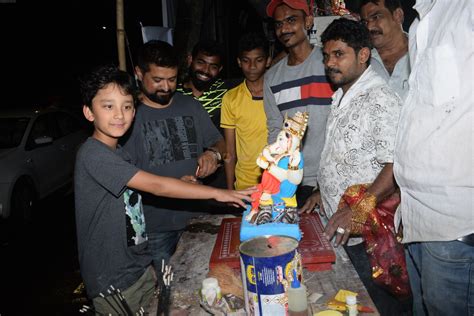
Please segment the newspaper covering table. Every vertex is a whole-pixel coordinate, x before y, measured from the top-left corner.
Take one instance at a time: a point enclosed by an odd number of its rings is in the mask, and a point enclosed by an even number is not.
[[[199,291],[202,281],[206,276],[209,270],[209,261],[216,239],[222,219],[233,215],[204,215],[193,219],[181,238],[176,251],[170,261],[174,272],[174,279],[171,289],[171,300],[172,308],[185,310],[191,315],[210,315],[199,306]],[[308,290],[308,294],[314,297],[321,293],[322,297],[314,302],[309,302],[310,315],[319,311],[327,309],[325,302],[332,297],[341,289],[349,290],[358,293],[358,301],[363,305],[372,308],[375,312],[367,315],[379,315],[376,308],[342,247],[338,247],[336,251],[336,261],[333,265],[331,270],[321,271],[303,271],[304,282]]]

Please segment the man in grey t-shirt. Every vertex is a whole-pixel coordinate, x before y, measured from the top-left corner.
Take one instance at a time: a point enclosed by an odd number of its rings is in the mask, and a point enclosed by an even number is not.
[[[79,149],[76,160],[75,175],[75,194],[77,233],[79,258],[82,276],[87,287],[87,295],[92,298],[98,297],[100,292],[105,293],[110,284],[119,289],[124,290],[132,285],[144,274],[145,270],[152,262],[152,258],[147,248],[144,218],[140,194],[128,188],[127,183],[140,170],[126,161],[122,149],[113,150],[94,138],[89,138]],[[100,240],[100,243],[93,243],[89,240]]]
[[[142,96],[141,103],[137,108],[134,125],[123,147],[130,153],[133,162],[140,168],[148,172],[176,178],[184,178],[195,182],[199,178],[204,178],[215,172],[219,165],[225,148],[225,143],[221,135],[200,103],[191,97],[180,94],[175,94],[178,74],[178,55],[172,46],[162,41],[150,41],[143,45],[139,51],[136,72],[141,84]],[[144,194],[143,199],[149,244],[149,248],[152,252],[155,269],[161,269],[163,259],[167,261],[174,252],[182,232],[190,218],[197,215],[196,211],[204,211],[205,207],[195,201],[181,201],[169,198],[159,198]]]

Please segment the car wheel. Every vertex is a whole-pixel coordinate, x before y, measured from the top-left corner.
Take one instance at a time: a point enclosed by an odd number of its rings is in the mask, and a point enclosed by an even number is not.
[[[11,202],[12,210],[11,208],[13,218],[20,220],[31,220],[33,216],[33,210],[35,206],[37,201],[37,197],[36,192],[32,183],[30,179],[24,178],[20,178],[15,185],[12,194]]]

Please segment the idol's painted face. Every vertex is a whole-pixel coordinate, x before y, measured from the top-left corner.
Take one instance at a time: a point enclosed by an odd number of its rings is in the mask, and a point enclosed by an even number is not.
[[[289,134],[284,131],[280,131],[277,137],[277,141],[278,147],[277,153],[280,154],[287,152],[288,152],[290,146],[291,138]]]

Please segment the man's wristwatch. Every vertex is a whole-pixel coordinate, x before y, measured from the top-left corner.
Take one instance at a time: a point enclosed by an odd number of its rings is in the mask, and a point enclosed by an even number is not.
[[[210,147],[206,148],[205,147],[205,151],[209,151],[213,153],[215,155],[217,162],[218,165],[222,163],[223,161],[222,162],[222,157],[219,151],[214,148]]]

